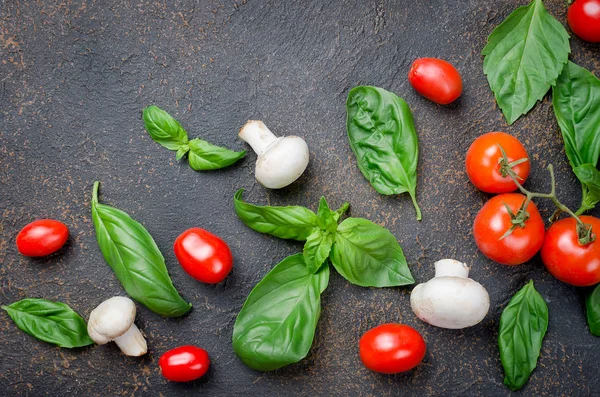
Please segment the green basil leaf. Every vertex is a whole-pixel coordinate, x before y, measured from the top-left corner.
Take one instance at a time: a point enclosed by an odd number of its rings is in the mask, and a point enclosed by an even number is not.
[[[499,345],[500,355],[505,374],[504,384],[512,390],[516,390],[520,388],[526,383],[535,367],[542,347],[542,342],[548,326],[548,308],[542,296],[535,290],[532,280],[514,295],[500,317]]]
[[[484,57],[484,72],[498,104],[507,119],[508,124],[512,124],[523,114],[531,110],[538,100],[541,100],[555,82],[567,62],[570,51],[569,36],[562,24],[549,14],[545,8],[542,0],[533,0],[529,5],[518,8],[492,32],[482,53]]]
[[[583,164],[573,169],[575,174],[584,187],[582,205],[582,211],[586,211],[594,208],[597,203],[600,202],[600,172],[593,164]]]
[[[393,93],[377,87],[367,86],[359,86],[354,88],[349,92],[347,100],[347,131],[351,147],[357,159],[358,167],[363,175],[379,193],[387,195],[397,194],[408,192],[417,212],[417,219],[421,220],[421,214],[416,199],[418,148],[418,140],[411,112],[405,101]]]
[[[388,230],[365,219],[357,218],[346,218],[338,227],[330,257],[332,263],[338,272],[349,281],[354,284],[367,287],[385,287],[405,285],[415,283],[407,264],[403,252],[395,237]]]
[[[43,341],[66,348],[83,347],[94,343],[88,335],[86,321],[67,305],[63,303],[40,299],[29,298],[2,307],[21,330],[34,337]]]
[[[127,213],[112,207],[98,203],[98,192],[99,182],[95,182],[92,201],[92,213],[93,221],[96,231],[96,237],[102,254],[129,295],[134,299],[158,314],[171,317],[181,316],[189,311],[192,306],[181,297],[175,288],[168,274],[164,259],[152,237],[142,225],[131,218]]]
[[[246,150],[237,152],[218,146],[209,143],[198,138],[196,138],[189,141],[189,148],[188,159],[190,167],[196,171],[207,170],[214,170],[223,168],[232,165],[246,155]]]
[[[244,189],[239,189],[234,196],[234,207],[237,215],[247,226],[259,232],[269,234],[284,239],[291,239],[303,241],[312,233],[317,221],[315,213],[307,208],[299,206],[259,206],[246,203],[242,201],[242,196]]]
[[[337,221],[335,218],[336,213],[332,211],[329,207],[325,197],[321,197],[317,214],[317,226],[324,231],[327,231],[331,233],[335,233],[337,226]]]
[[[236,319],[233,334],[233,348],[242,361],[251,368],[262,371],[270,371],[299,361],[307,355],[312,344],[321,309],[320,294],[326,289],[329,279],[329,269],[327,265],[323,266],[314,274],[310,272],[304,263],[302,254],[296,254],[285,259],[274,267],[251,292]]]
[[[595,336],[600,336],[600,283],[590,292],[586,298],[586,305],[587,319],[591,334]]]
[[[303,252],[304,261],[310,272],[316,272],[326,260],[330,253],[335,237],[334,233],[315,228],[314,232],[308,236]]]
[[[350,204],[347,202],[345,202],[340,208],[333,213],[333,218],[337,223],[343,214],[346,213],[349,208]]]
[[[180,147],[188,143],[188,136],[186,132],[177,121],[165,111],[155,106],[148,106],[143,111],[143,117],[145,128],[155,142],[160,144],[170,150],[179,150]]]

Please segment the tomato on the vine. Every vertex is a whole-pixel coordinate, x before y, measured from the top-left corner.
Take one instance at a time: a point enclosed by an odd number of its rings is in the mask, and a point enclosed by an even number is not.
[[[400,324],[383,324],[368,331],[362,336],[359,342],[359,350],[361,360],[366,367],[371,370],[382,373],[391,374],[408,371],[417,366],[425,356],[426,346],[422,336],[415,330],[409,326]]]
[[[475,219],[473,229],[475,241],[480,251],[487,257],[499,263],[506,265],[517,265],[529,261],[540,249],[544,241],[545,230],[543,220],[534,202],[529,202],[525,210],[530,216],[520,225],[513,225],[513,218],[505,206],[508,206],[513,214],[517,215],[526,198],[524,195],[516,193],[508,193],[493,197],[481,208]],[[511,234],[505,235],[512,227]]]
[[[445,60],[434,58],[419,58],[414,61],[409,71],[408,78],[410,83],[418,93],[430,100],[439,104],[448,104],[456,100],[462,94],[462,79],[459,73],[453,65]]]
[[[597,239],[586,245],[580,244],[577,228],[577,221],[573,218],[566,218],[558,221],[551,225],[547,232],[541,251],[541,258],[548,271],[556,278],[566,283],[577,286],[591,286],[600,282],[600,239],[600,219],[590,216],[579,216],[582,223],[592,226],[592,232]]]
[[[504,176],[501,173],[501,163],[502,155],[500,147],[505,151],[509,164],[524,159],[528,160],[514,165],[510,167],[521,184],[529,177],[530,167],[526,150],[518,139],[504,132],[491,132],[478,137],[471,145],[468,150],[466,155],[465,166],[468,177],[475,187],[487,193],[508,193],[516,190],[517,186],[508,175]]]
[[[208,353],[203,349],[189,345],[184,345],[166,352],[161,356],[158,363],[163,376],[170,381],[181,382],[186,382],[195,380],[205,375],[208,370],[210,363]]]
[[[16,240],[16,244],[19,252],[23,255],[33,257],[47,256],[57,251],[64,246],[68,238],[69,232],[67,226],[61,222],[51,219],[40,219],[26,225],[18,234]]]
[[[600,0],[576,0],[568,9],[567,17],[568,23],[571,29],[577,36],[586,41],[591,42],[600,42]]]
[[[218,283],[224,280],[232,269],[233,259],[231,252],[227,244],[219,237],[203,229],[197,228],[191,228],[181,234],[176,240],[174,244],[175,255],[183,268],[189,275],[199,281],[211,284]]]

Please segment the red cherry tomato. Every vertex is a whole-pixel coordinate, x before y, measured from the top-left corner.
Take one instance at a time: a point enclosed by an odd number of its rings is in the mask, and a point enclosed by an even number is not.
[[[530,202],[526,209],[530,216],[524,223],[525,227],[517,226],[510,235],[501,238],[512,226],[511,217],[506,209],[505,203],[515,215],[526,198],[523,194],[513,193],[509,193],[496,196],[489,200],[478,213],[475,219],[473,229],[475,241],[480,251],[489,258],[504,265],[517,265],[529,261],[540,249],[544,241],[545,230],[543,221],[534,203]]]
[[[384,324],[367,331],[361,338],[359,344],[360,358],[364,365],[369,369],[380,373],[391,374],[408,371],[417,366],[425,356],[426,346],[422,336],[415,330],[409,326],[400,324]]]
[[[410,83],[418,93],[432,101],[443,105],[448,104],[456,100],[462,94],[462,80],[460,75],[453,65],[444,60],[435,58],[420,58],[414,61],[409,72],[408,77]]]
[[[541,251],[541,258],[548,271],[556,278],[566,283],[577,286],[590,286],[600,282],[600,232],[600,219],[590,216],[580,216],[581,221],[592,226],[592,231],[596,236],[596,240],[586,245],[581,245],[578,240],[575,218],[566,218],[552,224],[548,230]]]
[[[577,36],[586,41],[591,42],[600,42],[600,0],[576,0],[568,9],[567,19],[571,29]]]
[[[466,157],[465,166],[467,174],[474,186],[483,191],[489,193],[506,193],[514,191],[518,188],[509,176],[503,177],[500,172],[500,166],[499,161],[502,157],[500,146],[503,148],[507,156],[509,163],[521,159],[528,159],[528,155],[524,147],[518,139],[504,132],[490,132],[479,137],[472,143],[467,152]],[[530,169],[530,164],[528,160],[511,167],[520,179],[519,182],[523,184],[528,177]]]
[[[183,268],[190,276],[199,281],[212,284],[222,282],[232,269],[233,261],[231,251],[225,242],[217,236],[205,230],[198,228],[191,228],[180,235],[176,240],[174,244],[175,255]]]
[[[203,376],[208,370],[210,363],[208,354],[204,349],[189,345],[184,345],[166,352],[161,356],[158,362],[163,376],[170,381],[181,382],[186,382],[195,380]]]
[[[58,221],[50,219],[41,219],[30,223],[23,228],[17,236],[16,241],[18,251],[23,255],[33,257],[47,256],[57,251],[64,246],[68,238],[69,231],[66,225]]]

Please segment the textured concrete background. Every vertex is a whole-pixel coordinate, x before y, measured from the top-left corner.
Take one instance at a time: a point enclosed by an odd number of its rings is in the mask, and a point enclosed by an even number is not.
[[[101,180],[101,200],[128,212],[148,229],[162,250],[175,285],[195,308],[186,318],[164,319],[139,305],[137,323],[148,338],[150,353],[142,358],[125,358],[115,345],[68,350],[43,343],[19,331],[4,312],[0,313],[0,395],[79,395],[168,396],[204,393],[211,395],[358,395],[502,396],[511,394],[505,386],[497,348],[499,315],[512,295],[531,278],[548,303],[551,321],[537,368],[520,395],[553,396],[597,395],[599,387],[600,340],[588,334],[580,292],[551,278],[537,257],[530,263],[511,269],[491,262],[478,253],[471,234],[472,219],[488,197],[470,185],[463,168],[464,155],[473,138],[492,130],[504,130],[522,139],[535,165],[528,185],[534,189],[548,189],[547,163],[556,165],[560,198],[576,208],[581,191],[567,163],[548,97],[526,117],[509,127],[496,106],[482,71],[481,51],[491,30],[522,2],[515,0],[487,1],[262,1],[46,1],[2,0],[0,10],[0,301],[4,305],[29,296],[64,301],[85,317],[104,299],[124,292],[96,246],[89,204],[93,180]],[[481,325],[461,331],[440,330],[420,322],[409,309],[409,288],[369,289],[351,285],[334,272],[323,298],[323,311],[312,350],[303,362],[265,375],[246,368],[233,353],[230,342],[235,317],[249,291],[277,261],[301,250],[302,244],[264,236],[245,227],[234,215],[231,196],[240,186],[248,189],[246,197],[250,202],[315,206],[324,194],[335,209],[345,200],[352,202],[351,215],[368,218],[389,228],[399,239],[416,280],[424,281],[433,276],[433,261],[449,256],[473,264],[472,275],[490,292],[492,309]],[[413,111],[420,140],[418,197],[425,219],[417,223],[409,196],[383,197],[373,190],[360,174],[346,139],[344,103],[348,90],[358,84],[372,84],[392,90],[407,100]],[[253,180],[254,154],[227,170],[197,173],[150,139],[143,129],[141,109],[154,103],[177,117],[190,134],[233,149],[245,147],[235,134],[248,118],[262,119],[278,135],[297,134],[307,138],[312,157],[308,170],[298,182],[281,191],[266,191]],[[385,322],[403,322],[421,331],[429,348],[423,364],[409,373],[390,377],[367,371],[358,360],[357,341],[367,329]],[[171,247],[177,235],[193,225],[206,228],[227,240],[235,257],[234,271],[222,285],[206,286],[190,278],[177,263]],[[419,56],[443,57],[456,65],[464,77],[465,92],[452,106],[441,107],[415,94],[405,78],[412,61]],[[72,231],[69,243],[59,254],[39,260],[19,256],[13,241],[22,225],[44,216],[64,221]],[[189,384],[168,383],[161,376],[156,361],[164,351],[182,344],[196,344],[208,350],[213,364],[207,377]],[[572,38],[573,60],[600,75],[599,47]],[[565,1],[547,0],[547,7],[566,25]],[[553,213],[549,203],[539,203],[544,217]]]

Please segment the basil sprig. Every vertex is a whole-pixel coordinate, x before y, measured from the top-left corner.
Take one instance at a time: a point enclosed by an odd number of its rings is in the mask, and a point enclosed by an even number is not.
[[[541,350],[542,342],[548,326],[548,308],[543,298],[535,289],[532,280],[514,295],[503,312],[500,319],[499,347],[501,360],[505,374],[504,384],[512,390],[516,390],[520,388],[526,383],[535,367]]]
[[[118,209],[99,203],[98,196],[99,182],[95,182],[93,190],[92,203],[92,215],[99,247],[106,261],[110,266],[126,291],[134,299],[158,314],[171,317],[181,316],[191,310],[192,305],[184,300],[176,290],[167,271],[164,258],[150,234],[142,225],[134,220],[126,213]]]
[[[68,348],[83,347],[94,343],[87,333],[87,326],[83,318],[64,303],[34,298],[28,298],[2,307],[21,330],[34,337],[43,341],[63,347]]]
[[[147,106],[143,112],[143,118],[146,129],[154,141],[160,144],[170,150],[176,151],[176,159],[179,160],[187,154],[190,167],[196,171],[220,169],[229,166],[233,164],[245,156],[246,150],[237,152],[218,146],[212,144],[199,138],[188,140],[187,132],[183,128],[176,120],[165,111],[155,106]]]
[[[395,94],[378,87],[366,86],[359,86],[350,90],[346,103],[347,111],[347,131],[351,147],[356,157],[358,166],[361,172],[377,192],[386,195],[392,195],[408,192],[411,198],[416,211],[418,221],[422,218],[416,199],[418,149],[418,140],[414,125],[412,114],[406,102]]]
[[[600,336],[600,283],[590,292],[586,298],[586,303],[587,319],[591,334],[595,336]]]
[[[481,53],[484,57],[484,72],[498,104],[505,116],[508,124],[513,124],[521,115],[530,111],[555,83],[567,61],[570,51],[569,36],[563,25],[547,12],[542,0],[533,0],[529,5],[518,8],[505,19],[490,35],[487,44]]]

